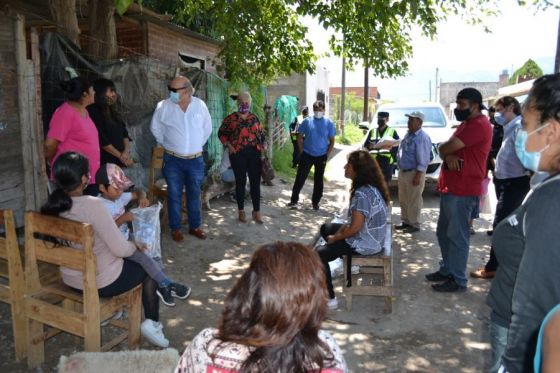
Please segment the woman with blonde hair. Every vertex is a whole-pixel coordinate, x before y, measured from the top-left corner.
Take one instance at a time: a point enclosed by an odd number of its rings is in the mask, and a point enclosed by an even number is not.
[[[250,112],[252,100],[251,95],[247,92],[242,92],[237,98],[238,110],[225,118],[219,130],[218,134],[219,138],[223,145],[227,147],[232,168],[235,176],[236,192],[236,198],[238,206],[238,220],[242,222],[246,222],[246,217],[244,209],[244,202],[245,190],[247,175],[249,179],[250,193],[253,207],[252,216],[253,220],[258,224],[263,224],[260,209],[260,190],[261,170],[262,166],[261,159],[262,153],[265,149],[265,141],[264,132],[259,119],[256,115]]]

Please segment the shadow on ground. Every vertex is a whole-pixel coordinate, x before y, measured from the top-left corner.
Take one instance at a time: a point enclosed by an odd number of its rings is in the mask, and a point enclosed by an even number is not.
[[[483,303],[490,283],[484,280],[471,280],[467,294],[434,294],[423,275],[436,269],[439,258],[439,251],[435,235],[439,200],[433,191],[433,184],[426,187],[422,231],[415,234],[394,234],[396,296],[392,314],[383,314],[383,298],[354,297],[352,312],[345,311],[341,277],[334,279],[341,309],[330,313],[324,327],[333,334],[343,350],[351,372],[481,372],[490,355],[486,325],[488,309]],[[247,265],[255,248],[270,241],[287,240],[310,243],[321,223],[329,221],[347,200],[346,183],[337,172],[344,163],[348,149],[343,149],[333,160],[327,176],[325,195],[319,211],[312,210],[310,201],[311,187],[306,185],[301,195],[302,209],[289,211],[285,206],[289,201],[292,184],[275,179],[275,186],[262,188],[263,195],[262,206],[264,225],[237,222],[237,206],[226,196],[211,201],[211,211],[204,211],[203,226],[209,237],[205,242],[188,235],[184,243],[176,244],[167,236],[163,237],[164,259],[169,276],[176,281],[186,283],[194,288],[189,300],[179,302],[172,308],[161,306],[160,317],[171,346],[181,352],[194,336],[205,327],[215,326],[219,318],[225,296]],[[0,372],[26,372],[26,363],[15,363],[9,309],[6,305],[0,303]],[[46,343],[46,360],[42,372],[54,372],[60,356],[83,350],[83,342],[78,338],[61,334]],[[489,238],[483,232],[491,226],[487,217],[474,223],[478,233],[472,237],[469,268],[473,269],[484,263],[489,250]],[[398,224],[399,207],[396,201],[392,221]],[[246,210],[251,211],[250,201],[246,201]],[[145,341],[142,348],[152,349]]]

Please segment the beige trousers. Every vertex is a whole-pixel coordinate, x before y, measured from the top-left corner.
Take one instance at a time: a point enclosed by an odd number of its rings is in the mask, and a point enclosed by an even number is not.
[[[417,228],[420,228],[420,215],[423,204],[422,194],[425,186],[425,173],[421,174],[419,186],[414,186],[412,183],[414,177],[417,171],[399,172],[398,181],[398,197],[401,210],[401,218],[402,222]]]

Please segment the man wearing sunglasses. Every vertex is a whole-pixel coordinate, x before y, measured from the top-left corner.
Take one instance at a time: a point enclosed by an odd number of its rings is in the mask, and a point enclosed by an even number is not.
[[[204,164],[202,155],[203,147],[212,132],[211,118],[207,107],[203,101],[193,96],[194,89],[191,83],[186,77],[177,76],[168,84],[169,97],[157,104],[151,123],[151,130],[158,144],[165,148],[164,163],[162,171],[167,183],[169,224],[171,231],[172,239],[177,242],[182,242],[184,238],[181,229],[182,192],[184,187],[186,192],[189,233],[200,239],[205,239],[206,235],[201,228],[200,193],[204,177]]]

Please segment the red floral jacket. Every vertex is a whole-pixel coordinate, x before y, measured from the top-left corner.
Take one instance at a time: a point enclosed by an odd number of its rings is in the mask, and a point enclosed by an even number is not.
[[[234,112],[226,117],[223,121],[218,132],[218,136],[222,144],[230,143],[236,152],[246,147],[256,147],[258,151],[262,151],[265,138],[263,129],[258,118],[250,112],[245,120],[241,116],[238,112]]]

